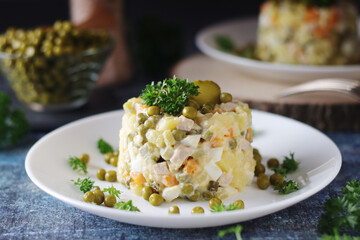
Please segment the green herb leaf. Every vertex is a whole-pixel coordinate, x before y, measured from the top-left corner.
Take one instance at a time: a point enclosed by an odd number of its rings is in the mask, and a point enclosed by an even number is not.
[[[198,87],[194,83],[190,83],[187,79],[181,80],[175,76],[171,79],[164,79],[161,83],[161,81],[155,84],[153,81],[150,85],[146,85],[146,88],[142,92],[141,97],[146,105],[151,106],[159,106],[160,109],[169,114],[174,115],[179,114],[188,102],[189,95],[197,96],[199,94]]]
[[[15,144],[17,143],[29,133],[30,127],[29,123],[23,111],[18,109],[11,110],[11,97],[4,92],[0,92],[0,147]]]
[[[225,205],[221,203],[220,205],[218,204],[215,205],[213,210],[209,210],[214,213],[217,212],[221,212],[226,210],[226,209]]]
[[[74,180],[70,180],[74,182],[74,185],[76,185],[80,186],[80,190],[84,193],[85,193],[91,190],[92,186],[93,188],[94,181],[91,181],[89,176],[88,178],[82,179],[82,181],[79,177],[76,182]]]
[[[342,196],[334,198],[327,199],[325,203],[323,208],[324,212],[321,216],[318,226],[319,231],[323,233],[331,233],[335,229],[342,230],[346,230],[355,229],[360,230],[360,200],[359,202],[360,194],[360,182],[358,179],[357,181],[353,180],[353,181],[347,183],[346,185],[342,190]]]
[[[288,157],[286,156],[282,164],[281,163],[281,168],[285,169],[287,173],[291,173],[297,170],[298,168],[299,162],[295,161],[294,157],[294,153],[290,153],[290,157]]]
[[[100,152],[100,153],[105,154],[111,152],[113,152],[114,151],[112,146],[101,138],[102,139],[98,140],[97,146]]]
[[[126,202],[122,201],[115,203],[114,207],[118,209],[123,210],[131,211],[140,212],[140,211],[137,207],[132,204],[132,200],[130,200]]]
[[[292,180],[288,180],[290,181],[284,181],[283,183],[283,187],[282,187],[278,185],[274,188],[274,190],[278,190],[280,194],[281,193],[284,194],[288,194],[296,191],[299,190],[299,187],[297,182]]]
[[[105,188],[104,187],[103,192],[108,192],[109,195],[112,195],[118,197],[116,198],[120,198],[120,196],[118,196],[122,193],[114,187],[113,188],[113,184],[110,188]]]
[[[218,232],[218,235],[221,239],[225,235],[229,233],[235,233],[236,239],[238,240],[242,240],[241,233],[242,229],[243,229],[241,225],[237,225],[237,226],[222,230]]]
[[[225,35],[219,35],[215,36],[215,43],[217,47],[218,48],[223,51],[230,52],[235,50],[235,45],[233,41],[229,36]]]
[[[282,168],[271,168],[271,170],[272,170],[276,173],[281,174],[285,179],[287,176],[287,170]]]
[[[86,163],[81,161],[78,157],[70,157],[68,161],[69,166],[75,171],[81,172],[81,171],[85,174],[89,173],[87,171],[87,167]]]
[[[228,211],[232,211],[242,209],[238,206],[234,205],[234,203],[232,203],[228,205],[230,206],[225,210]]]

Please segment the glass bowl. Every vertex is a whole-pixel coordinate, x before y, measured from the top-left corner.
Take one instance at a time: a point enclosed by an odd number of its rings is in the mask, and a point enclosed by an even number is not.
[[[105,62],[112,50],[114,45],[114,40],[110,39],[107,44],[78,53],[66,55],[46,57],[42,56],[27,57],[11,54],[4,52],[0,52],[0,69],[5,78],[8,80],[18,99],[24,103],[31,109],[35,111],[62,111],[77,108],[85,104],[97,80]]]

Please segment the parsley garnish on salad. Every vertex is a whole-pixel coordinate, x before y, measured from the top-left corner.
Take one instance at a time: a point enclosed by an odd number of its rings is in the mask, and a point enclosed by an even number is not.
[[[119,194],[120,196],[121,192],[118,190],[112,185],[112,186],[108,188],[104,188],[103,191],[104,192],[106,192],[110,195],[116,196],[118,198],[120,198]]]
[[[199,87],[185,79],[182,80],[174,76],[172,79],[165,79],[156,83],[156,85],[153,81],[150,85],[146,85],[146,88],[142,92],[141,97],[146,105],[151,106],[157,106],[166,113],[173,115],[179,114],[188,102],[189,96],[196,96],[199,94],[198,89]]]
[[[299,187],[297,182],[293,180],[288,180],[290,181],[284,181],[282,186],[279,185],[275,186],[274,190],[278,190],[280,194],[288,194],[296,191],[299,190]]]

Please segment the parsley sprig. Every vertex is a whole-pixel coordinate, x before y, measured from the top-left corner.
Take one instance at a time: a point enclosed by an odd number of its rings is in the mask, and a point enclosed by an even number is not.
[[[80,190],[84,193],[85,193],[91,190],[92,186],[93,188],[94,181],[91,181],[89,176],[88,178],[82,179],[82,181],[79,177],[76,182],[73,180],[71,180],[75,183],[73,184],[76,185],[80,186]]]
[[[81,172],[81,170],[84,174],[88,174],[87,167],[86,163],[81,161],[78,157],[70,157],[68,161],[69,166],[75,171]]]
[[[296,161],[294,157],[294,153],[290,153],[290,157],[285,156],[283,163],[281,164],[281,168],[286,170],[286,173],[290,173],[295,172],[298,168],[299,164],[300,163]]]
[[[142,92],[141,97],[146,105],[151,106],[158,106],[162,110],[167,113],[173,115],[178,115],[188,102],[189,95],[197,96],[199,94],[198,87],[194,83],[190,83],[187,79],[182,80],[174,76],[172,79],[165,79],[156,83],[156,85],[153,81],[150,85],[146,85],[146,88]]]
[[[105,154],[109,152],[113,152],[114,151],[112,146],[107,142],[101,138],[100,138],[97,143],[97,146],[100,152],[100,153]]]
[[[342,196],[337,197],[328,199],[325,203],[323,208],[324,212],[321,216],[318,226],[319,231],[323,233],[332,233],[336,229],[340,231],[345,230],[356,229],[360,232],[360,180],[352,180],[354,181],[347,182],[346,186],[342,190]]]
[[[229,204],[229,206],[227,209],[226,207],[222,202],[221,204],[217,204],[215,205],[213,210],[209,210],[214,213],[216,212],[231,211],[242,209],[238,206],[237,206],[233,203]]]
[[[112,185],[112,186],[108,188],[104,188],[103,191],[104,192],[106,192],[110,195],[117,196],[115,197],[120,198],[120,194],[122,193],[118,190]]]
[[[225,237],[223,236],[229,233],[234,233],[236,237],[237,240],[242,240],[241,233],[242,229],[243,229],[241,225],[235,225],[237,226],[233,227],[219,231],[218,234],[218,235],[220,238]]]
[[[299,187],[297,182],[293,180],[288,180],[290,181],[284,181],[282,186],[279,185],[275,186],[274,190],[278,190],[280,194],[288,194],[296,191],[299,190]]]
[[[114,207],[118,209],[123,210],[131,211],[140,212],[139,208],[137,208],[137,207],[133,205],[132,200],[130,200],[126,202],[122,201],[115,203]]]

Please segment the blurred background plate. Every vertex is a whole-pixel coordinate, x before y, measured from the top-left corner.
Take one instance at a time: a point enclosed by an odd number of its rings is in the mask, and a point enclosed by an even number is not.
[[[205,54],[213,58],[236,65],[241,70],[262,80],[287,82],[294,83],[306,82],[306,81],[329,77],[336,78],[341,78],[360,79],[360,65],[334,66],[321,66],[295,65],[275,63],[266,62],[245,58],[222,51],[217,48],[214,40],[216,35],[227,35],[234,41],[236,46],[246,46],[247,44],[256,42],[257,24],[257,18],[250,18],[233,20],[221,23],[205,28],[198,33],[195,38],[197,47]]]

